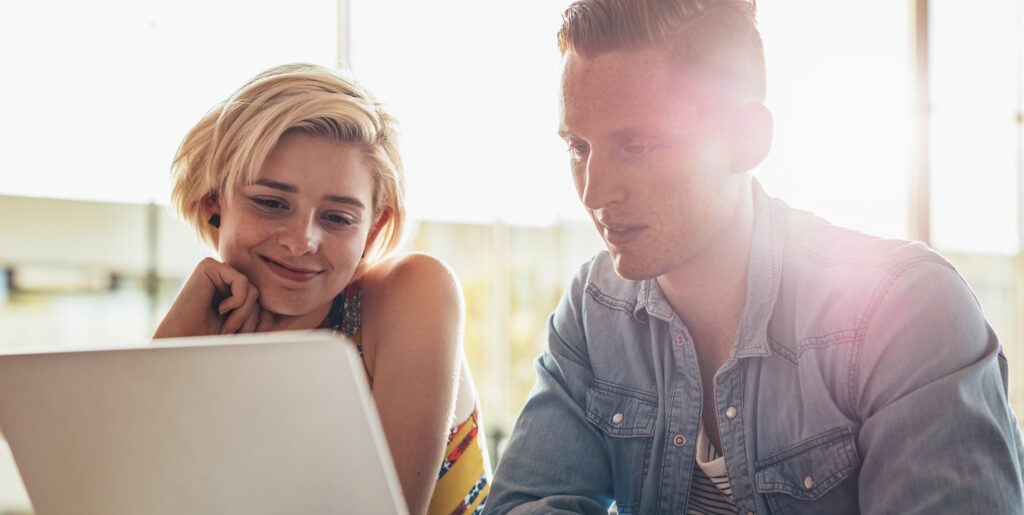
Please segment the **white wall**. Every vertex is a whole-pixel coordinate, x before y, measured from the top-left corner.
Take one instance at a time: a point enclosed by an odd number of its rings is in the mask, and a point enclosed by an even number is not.
[[[0,267],[37,267],[70,268],[113,273],[129,276],[144,276],[152,266],[160,277],[184,278],[207,252],[191,229],[165,206],[96,202],[9,196],[0,196]],[[155,223],[155,248],[150,250],[149,223]]]

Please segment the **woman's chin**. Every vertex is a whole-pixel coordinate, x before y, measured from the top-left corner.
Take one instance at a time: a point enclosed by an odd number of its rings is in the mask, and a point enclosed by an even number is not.
[[[261,298],[260,302],[262,309],[280,317],[301,317],[309,314],[321,305],[308,302],[300,302],[271,298]]]

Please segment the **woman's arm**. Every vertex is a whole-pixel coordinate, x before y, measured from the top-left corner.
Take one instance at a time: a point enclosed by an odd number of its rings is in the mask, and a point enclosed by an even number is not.
[[[374,267],[364,279],[363,334],[364,350],[373,375],[373,395],[411,514],[424,513],[430,501],[442,458],[447,434],[453,423],[453,412],[461,363],[464,308],[462,296],[456,277],[442,262],[425,254],[412,254],[390,259]]]

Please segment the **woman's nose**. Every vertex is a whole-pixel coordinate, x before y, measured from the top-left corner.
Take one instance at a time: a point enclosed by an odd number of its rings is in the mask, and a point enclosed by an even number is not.
[[[295,216],[291,223],[287,224],[279,238],[279,243],[283,246],[288,249],[292,256],[297,256],[308,254],[315,254],[318,250],[322,236],[322,231],[318,224],[315,214],[311,214],[307,216]]]

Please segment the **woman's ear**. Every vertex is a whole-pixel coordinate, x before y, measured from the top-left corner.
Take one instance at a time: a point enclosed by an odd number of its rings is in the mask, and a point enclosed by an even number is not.
[[[219,232],[218,230],[221,225],[221,208],[216,194],[210,194],[201,200],[200,211],[201,220],[205,220],[207,224],[213,228],[210,232],[210,242],[215,248],[218,246]]]
[[[219,217],[220,213],[219,196],[215,193],[210,193],[210,194],[202,198],[200,207],[202,216],[204,218],[209,218],[215,215]]]
[[[364,248],[363,257],[365,257],[366,253],[375,243],[385,225],[386,225],[393,215],[391,208],[384,208],[378,215],[369,232],[367,238]]]
[[[201,200],[200,210],[202,210],[202,217],[208,219],[215,217],[219,220],[220,218],[220,203],[217,199],[217,194],[210,194]],[[209,223],[213,225],[213,221]],[[214,226],[220,225],[218,224]]]
[[[764,160],[771,146],[773,135],[773,117],[766,107],[762,103],[752,102],[738,107],[732,113],[730,128],[730,135],[733,154],[733,173],[744,173],[751,170]]]

